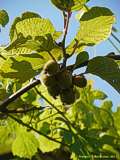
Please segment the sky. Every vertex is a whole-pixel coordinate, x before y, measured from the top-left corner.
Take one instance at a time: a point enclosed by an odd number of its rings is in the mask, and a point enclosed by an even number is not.
[[[25,12],[26,11],[32,11],[38,13],[43,17],[45,18],[49,18],[57,30],[59,31],[63,30],[63,19],[61,11],[60,11],[52,5],[51,6],[50,0],[0,0],[0,9],[5,9],[8,13],[10,18],[9,23],[6,27],[1,29],[0,38],[0,44],[8,44],[9,40],[9,31],[10,27],[13,22],[14,18],[21,15],[21,13]],[[119,104],[120,107],[120,94],[112,87],[106,82],[100,79],[99,77],[91,75],[88,75],[87,78],[90,79],[94,79],[94,87],[97,89],[103,90],[108,96],[108,99],[112,100],[113,104],[113,110],[116,110],[116,108]],[[91,0],[88,4],[89,7],[96,6],[103,6],[111,9],[114,14],[115,14],[116,18],[115,28],[116,27],[119,31],[120,25],[120,0]],[[88,50],[90,54],[90,57],[93,57],[99,55],[104,55],[112,51],[117,53],[115,49],[108,41],[106,41],[96,46],[87,48],[87,52]],[[69,27],[69,33],[67,37],[67,45],[74,37],[76,33],[76,30],[79,25],[80,24],[76,21],[75,16],[76,13],[75,12],[71,18],[71,19]],[[71,63],[74,61],[74,58],[73,58],[68,62]],[[120,34],[118,31],[117,35],[120,39]],[[116,43],[116,45],[118,45],[119,46],[120,45]]]

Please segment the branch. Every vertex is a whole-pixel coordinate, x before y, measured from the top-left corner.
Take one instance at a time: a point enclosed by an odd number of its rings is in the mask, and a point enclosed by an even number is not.
[[[41,83],[40,80],[36,79],[38,80],[35,80],[29,84],[19,90],[15,93],[11,95],[11,96],[7,98],[2,102],[0,104],[0,111],[3,112],[7,112],[8,110],[6,108],[7,106],[18,98],[26,92],[36,86]],[[76,67],[78,68],[74,68],[74,65],[69,65],[67,68],[67,69],[72,70],[73,68],[75,69],[83,67],[88,65],[89,61],[85,61],[85,62],[81,64],[78,66]],[[103,57],[106,57],[111,58],[115,60],[120,60],[120,55],[115,55],[113,52],[112,54],[110,53],[107,55]],[[55,108],[60,114],[64,114],[56,108]],[[54,105],[50,102],[48,103],[52,106]],[[45,100],[45,97],[44,98]]]
[[[71,131],[71,125],[74,129],[74,126],[65,115],[62,111],[61,111],[53,104],[43,95],[42,95],[40,91],[38,91],[38,90],[35,86],[35,90],[48,104],[52,105],[50,106],[55,109],[64,119],[64,120],[66,123],[70,131]]]
[[[74,63],[73,65],[71,65],[67,66],[68,71],[69,70],[73,70],[74,68],[74,70],[78,68],[81,68],[87,66],[90,60],[88,60],[82,63],[78,66],[75,67]],[[120,60],[120,55],[116,55],[114,54],[116,53],[112,52],[110,53],[105,56],[102,57],[105,57],[110,58],[116,60]]]
[[[41,83],[40,80],[37,79],[35,80],[24,87],[19,90],[15,93],[11,95],[11,96],[7,98],[2,102],[0,104],[0,111],[3,112],[7,111],[6,108],[10,103],[14,101],[26,92],[31,89],[37,85]]]
[[[4,114],[11,113],[25,113],[38,110],[39,111],[43,111],[45,107],[46,108],[47,107],[48,109],[48,106],[44,107],[39,106],[41,107],[37,108],[39,107],[33,107],[25,109],[21,108],[19,108],[16,110],[17,109],[11,110],[6,109],[5,111],[2,111],[2,113],[6,113]],[[18,110],[19,109],[21,110]]]
[[[65,12],[63,12],[64,20],[64,33],[62,43],[61,42],[63,53],[63,58],[64,56],[63,61],[63,66],[64,68],[66,66],[66,62],[68,57],[66,53],[65,44],[67,34],[68,30],[69,22],[71,16],[71,12],[67,12],[67,16]]]
[[[111,33],[111,35],[120,45],[120,41],[119,38],[115,35],[113,34],[115,33]]]
[[[120,50],[119,49],[113,41],[109,38],[108,37],[109,44],[110,42],[112,46],[120,53]]]
[[[11,119],[15,120],[15,121],[23,126],[27,127],[29,129],[34,131],[40,135],[41,135],[48,139],[57,143],[62,144],[66,146],[68,145],[55,139],[46,135],[43,133],[39,131],[25,123],[21,120],[16,118],[16,117],[9,114],[8,115]]]

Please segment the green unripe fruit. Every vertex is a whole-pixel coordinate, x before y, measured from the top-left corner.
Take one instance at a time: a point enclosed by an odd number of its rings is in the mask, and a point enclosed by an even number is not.
[[[57,73],[60,69],[58,63],[53,60],[51,60],[47,62],[44,67],[43,70],[47,73],[51,75],[53,75]]]
[[[72,87],[72,74],[67,70],[66,70],[59,72],[56,76],[56,78],[59,84],[60,88],[64,90],[64,89],[68,89],[68,88]]]
[[[73,84],[81,88],[82,88],[86,87],[87,83],[87,82],[86,78],[82,75],[80,76],[73,76]]]
[[[74,88],[68,88],[70,89],[62,90],[60,94],[60,98],[63,103],[64,104],[69,105],[75,102],[75,93],[73,89]]]
[[[47,87],[48,92],[52,97],[56,99],[56,95],[57,97],[60,93],[60,89],[56,84],[55,86],[49,87]]]

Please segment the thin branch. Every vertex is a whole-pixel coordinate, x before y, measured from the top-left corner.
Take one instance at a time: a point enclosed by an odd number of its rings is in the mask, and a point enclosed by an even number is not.
[[[51,115],[39,120],[39,121],[36,122],[40,122],[50,118],[58,114],[58,112],[57,112],[53,114],[51,114]]]
[[[40,95],[40,97],[42,97],[46,102],[52,106],[52,108],[54,108],[58,113],[63,115],[63,112],[62,112],[51,103],[44,95],[42,95],[40,91],[35,87],[35,90],[38,95]]]
[[[78,46],[78,41],[79,40],[75,39],[76,42],[73,48],[73,50],[70,56],[70,57],[73,56],[73,55],[75,52]]]
[[[73,124],[72,124],[64,114],[62,111],[61,111],[53,104],[43,95],[42,95],[40,91],[38,91],[38,90],[35,86],[35,90],[48,104],[52,105],[50,106],[55,109],[64,119],[69,129],[70,130],[71,130],[71,126],[74,128]]]
[[[120,53],[120,50],[119,49],[110,38],[108,40],[116,50]]]
[[[0,110],[1,112],[5,112],[6,111],[6,107],[12,102],[14,101],[29,90],[36,86],[37,85],[41,83],[40,80],[37,79],[35,80],[24,87],[19,90],[15,93],[11,95],[11,96],[7,98],[2,102],[0,104]]]
[[[111,33],[111,35],[120,45],[120,39],[116,37],[117,36],[113,33]]]
[[[0,56],[3,60],[7,60],[6,59],[3,55],[0,55]]]
[[[35,80],[29,84],[19,90],[15,93],[11,95],[11,96],[7,98],[2,102],[0,104],[0,111],[3,112],[7,112],[7,111],[6,107],[11,103],[13,102],[18,98],[29,90],[41,83],[40,80],[36,79],[38,80]],[[74,67],[74,66],[75,65],[71,65],[67,66],[67,69],[72,70],[74,68],[74,69],[80,68],[88,65],[89,61],[85,61],[85,62],[79,65],[79,67],[75,68]],[[111,58],[115,60],[120,60],[120,55],[111,55],[109,54],[103,57],[107,57]],[[63,112],[59,111],[55,106],[44,97],[44,98],[53,108],[53,105],[55,109],[61,114],[63,114]]]
[[[79,65],[80,66],[75,67],[74,63],[73,65],[71,65],[67,66],[68,71],[69,70],[73,70],[74,68],[74,70],[78,68],[81,68],[87,66],[90,60],[88,60],[84,62]],[[120,55],[115,55],[112,51],[112,54],[110,53],[105,56],[102,57],[106,57],[116,60],[120,60]]]
[[[55,62],[57,62],[55,58],[49,50],[48,53]]]
[[[22,125],[23,126],[24,126],[29,129],[34,131],[40,135],[41,135],[48,139],[57,143],[62,144],[66,146],[68,145],[55,139],[46,135],[32,127],[25,123],[21,120],[16,118],[17,117],[10,115],[12,114],[8,114],[9,117],[14,120],[18,123]]]
[[[42,111],[43,111],[43,107],[38,107],[40,108],[34,107],[29,108],[25,109],[21,108],[21,110],[10,110],[6,109],[5,111],[2,111],[2,113],[25,113],[30,112],[34,110],[35,112],[35,110]],[[19,108],[18,107],[18,109],[19,109]]]
[[[61,45],[62,43],[63,57],[63,66],[64,68],[66,66],[66,62],[68,57],[66,53],[65,45],[67,33],[68,31],[69,21],[71,16],[71,12],[67,12],[67,15],[64,11],[63,13],[64,19],[64,30],[63,39]]]

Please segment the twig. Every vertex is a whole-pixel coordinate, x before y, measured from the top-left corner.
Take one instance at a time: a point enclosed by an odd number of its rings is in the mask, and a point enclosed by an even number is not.
[[[15,93],[13,94],[2,102],[1,102],[0,106],[0,110],[1,112],[5,112],[6,111],[6,107],[12,102],[14,101],[29,90],[36,86],[37,85],[41,83],[40,80],[37,79],[35,80],[29,84],[19,90]]]
[[[57,112],[53,114],[51,114],[51,115],[39,120],[39,121],[36,122],[40,122],[50,118],[58,114],[58,112]]]
[[[7,111],[6,107],[11,103],[14,101],[26,92],[36,86],[41,83],[40,80],[36,79],[38,80],[35,80],[29,84],[19,90],[15,93],[11,95],[11,96],[7,98],[2,102],[0,104],[0,111],[3,112],[7,112]],[[75,65],[71,65],[67,66],[67,69],[72,70],[74,68],[74,69],[80,68],[88,65],[89,61],[85,61],[85,62],[79,65],[79,67],[75,68],[74,67],[74,66]],[[107,54],[109,55],[103,56],[106,57],[111,58],[115,60],[120,60],[120,55],[113,55]],[[55,109],[61,114],[63,114],[63,112],[59,111],[56,107]],[[51,102],[47,102],[52,106],[54,106]],[[47,101],[48,101],[45,97],[43,98]]]
[[[70,56],[70,57],[73,56],[73,55],[75,52],[78,46],[78,40],[76,38],[75,41],[76,42],[74,46],[73,45],[73,50]]]
[[[48,53],[55,62],[57,62],[55,58],[50,51],[47,51]]]
[[[23,126],[27,127],[29,129],[34,131],[40,135],[41,135],[48,139],[57,143],[62,144],[66,146],[68,145],[55,139],[46,135],[32,127],[33,126],[30,126],[22,121],[23,120],[18,119],[14,116],[13,116],[10,114],[8,114],[9,117],[14,120],[18,123],[22,125]]]
[[[2,55],[0,55],[1,58],[5,60],[7,59]]]
[[[120,53],[120,50],[118,48],[110,38],[108,40],[116,50]]]
[[[65,45],[67,33],[68,31],[69,21],[71,16],[71,12],[67,12],[67,16],[65,12],[63,12],[64,20],[64,32],[63,39],[61,45],[62,43],[63,57],[63,67],[67,66],[66,65],[66,62],[68,57],[66,53]]]
[[[25,113],[30,112],[34,110],[35,112],[35,110],[42,111],[43,111],[43,107],[38,107],[40,108],[34,107],[32,107],[30,108],[25,109],[21,108],[21,110],[11,110],[5,109],[7,110],[1,112],[4,113],[4,112],[7,113]],[[18,107],[18,109],[19,109],[19,108]]]
[[[67,66],[68,71],[69,70],[74,70],[72,69],[76,70],[75,69],[87,66],[90,60],[88,60],[84,62],[79,65],[80,66],[75,67],[74,63],[73,65],[71,65]],[[116,60],[120,60],[120,55],[115,55],[114,53],[112,56],[110,52],[109,54],[108,54],[105,56],[102,57],[106,57]],[[113,53],[113,52],[112,51],[112,53]]]
[[[69,129],[70,130],[71,130],[71,126],[74,128],[73,124],[72,124],[64,114],[62,111],[61,111],[53,104],[43,95],[42,95],[40,91],[38,91],[38,90],[35,86],[35,90],[48,104],[52,105],[50,106],[55,109],[64,119]]]
[[[116,35],[115,36],[112,32],[111,35],[120,45],[120,39],[117,38]]]

